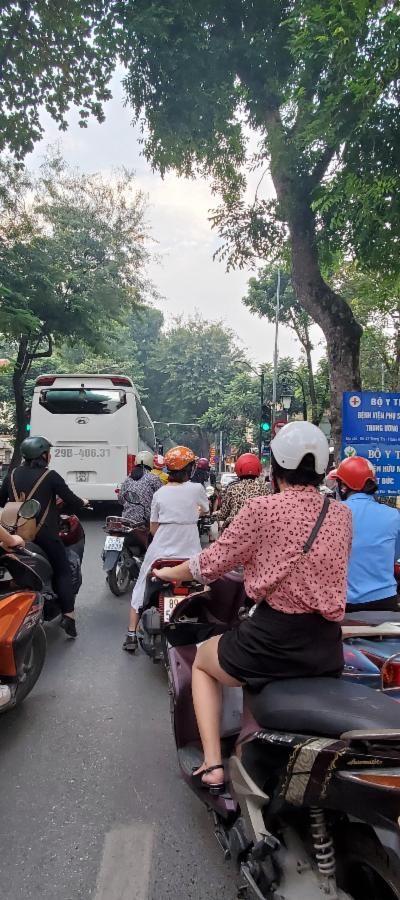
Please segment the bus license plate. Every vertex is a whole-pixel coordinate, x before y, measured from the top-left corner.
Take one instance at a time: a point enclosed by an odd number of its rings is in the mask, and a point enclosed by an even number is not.
[[[89,481],[89,472],[84,472],[80,471],[82,472],[76,472],[76,479],[77,483],[80,482],[80,483]]]
[[[164,597],[164,622],[169,622],[172,613],[176,606],[184,599],[180,595],[176,596],[170,596]]]
[[[112,550],[117,551],[121,551],[124,545],[124,537],[107,536],[105,542],[105,548],[104,546],[105,551]]]

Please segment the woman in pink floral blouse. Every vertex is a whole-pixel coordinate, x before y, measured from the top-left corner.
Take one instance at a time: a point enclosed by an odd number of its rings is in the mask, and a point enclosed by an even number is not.
[[[225,787],[222,770],[219,727],[222,685],[231,686],[245,685],[255,691],[274,678],[341,675],[343,656],[340,622],[344,616],[347,585],[347,567],[351,547],[352,517],[344,505],[323,499],[318,488],[323,479],[329,456],[329,445],[320,429],[308,422],[293,422],[281,429],[271,444],[274,495],[250,500],[217,542],[187,562],[175,567],[158,570],[155,574],[164,580],[181,581],[195,578],[207,584],[239,565],[243,566],[246,593],[257,605],[256,612],[237,627],[207,641],[199,647],[193,668],[192,682],[193,700],[204,753],[204,763],[195,775],[204,788],[223,791]]]

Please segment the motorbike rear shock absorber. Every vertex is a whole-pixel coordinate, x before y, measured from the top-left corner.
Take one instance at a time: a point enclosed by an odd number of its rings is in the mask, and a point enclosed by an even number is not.
[[[336,894],[336,866],[334,842],[329,832],[326,822],[326,817],[324,811],[318,808],[310,808],[310,814],[311,832],[317,865],[319,872],[325,883],[325,892],[333,898]]]

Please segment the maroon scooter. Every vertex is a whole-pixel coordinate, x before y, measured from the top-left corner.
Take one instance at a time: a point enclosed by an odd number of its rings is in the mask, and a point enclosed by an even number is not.
[[[397,701],[354,679],[355,670],[341,678],[286,679],[268,684],[256,695],[238,688],[224,688],[221,728],[221,744],[226,776],[226,794],[214,796],[192,782],[192,770],[203,762],[201,748],[191,695],[191,670],[198,643],[237,624],[244,609],[243,587],[238,575],[221,578],[202,591],[178,599],[165,626],[173,725],[179,765],[183,778],[212,814],[215,833],[226,858],[236,860],[241,876],[239,896],[264,900],[320,900],[323,896],[339,900],[400,900],[400,716]]]

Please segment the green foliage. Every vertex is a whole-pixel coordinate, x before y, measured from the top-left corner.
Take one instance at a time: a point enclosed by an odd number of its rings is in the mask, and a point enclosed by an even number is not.
[[[1,7],[0,53],[1,63],[0,96],[0,151],[8,149],[21,157],[31,150],[44,131],[39,121],[42,107],[59,123],[61,129],[66,129],[66,114],[72,103],[78,105],[80,126],[85,127],[90,113],[100,121],[104,120],[103,103],[111,96],[107,86],[114,66],[113,58],[96,27],[109,6],[101,0],[90,0],[84,3],[79,0],[64,0],[60,2],[36,0],[27,3],[22,0],[5,0]]]

